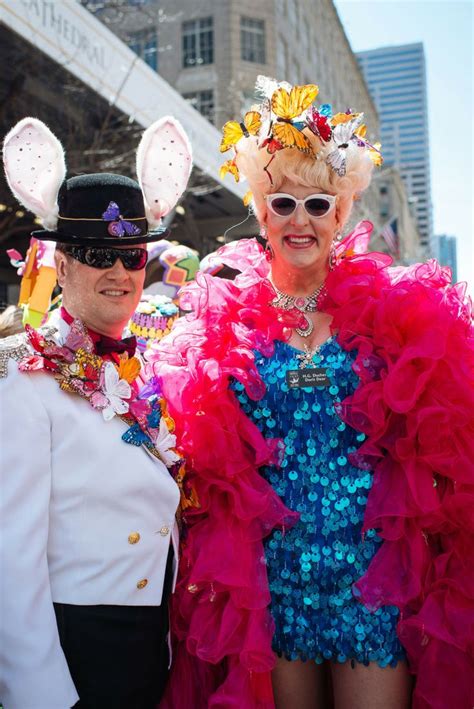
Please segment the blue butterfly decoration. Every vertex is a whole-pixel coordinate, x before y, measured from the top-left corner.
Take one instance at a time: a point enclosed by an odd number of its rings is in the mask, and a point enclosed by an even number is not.
[[[134,236],[141,234],[141,230],[135,225],[130,222],[123,219],[120,214],[120,209],[116,202],[110,201],[106,211],[102,215],[103,221],[109,221],[108,232],[111,236],[120,237],[125,235]]]
[[[331,104],[325,103],[327,104],[322,104],[319,109],[319,114],[328,118],[332,117],[332,108]]]
[[[125,442],[138,447],[144,445],[149,448],[153,448],[153,444],[148,434],[141,428],[139,423],[135,422],[122,436],[122,440]],[[156,397],[150,400],[152,407],[152,409],[147,416],[147,424],[149,428],[154,429],[158,428],[162,416],[158,398]]]

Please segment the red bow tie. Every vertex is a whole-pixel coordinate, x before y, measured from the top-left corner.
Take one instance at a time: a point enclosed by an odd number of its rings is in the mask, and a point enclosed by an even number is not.
[[[96,353],[100,356],[106,355],[114,353],[119,354],[127,352],[130,358],[135,354],[136,348],[136,338],[133,336],[118,340],[101,334],[99,338],[95,343],[95,347]]]

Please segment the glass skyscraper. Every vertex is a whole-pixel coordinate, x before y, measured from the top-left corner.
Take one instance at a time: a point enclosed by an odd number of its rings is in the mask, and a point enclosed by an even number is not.
[[[448,266],[452,269],[452,279],[455,284],[457,281],[457,242],[455,237],[446,235],[435,236],[435,245],[436,249],[434,254],[439,261],[441,265]]]
[[[393,166],[400,172],[413,205],[422,247],[422,255],[431,255],[433,248],[433,236],[430,171],[427,94],[424,49],[421,43],[386,47],[357,53],[359,63],[379,114],[381,129],[382,152],[386,166]]]

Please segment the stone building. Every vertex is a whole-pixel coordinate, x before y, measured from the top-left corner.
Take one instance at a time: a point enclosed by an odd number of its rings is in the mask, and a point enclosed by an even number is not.
[[[239,116],[253,104],[256,76],[263,74],[297,83],[316,83],[321,87],[318,101],[332,103],[336,111],[350,107],[365,113],[369,139],[377,140],[379,133],[378,115],[356,58],[352,51],[332,0],[246,0],[138,0],[110,3],[106,1],[82,0],[97,15],[198,110],[220,128],[225,121]],[[362,218],[372,219],[377,231],[379,227],[379,190],[373,185],[356,205],[351,224]],[[254,225],[248,222],[248,228],[254,233]]]
[[[415,213],[415,203],[408,195],[406,186],[398,171],[393,167],[386,167],[374,175],[373,185],[378,190],[379,198],[379,221],[381,228],[374,234],[371,245],[374,250],[388,252],[397,264],[408,265],[422,259],[423,255]]]

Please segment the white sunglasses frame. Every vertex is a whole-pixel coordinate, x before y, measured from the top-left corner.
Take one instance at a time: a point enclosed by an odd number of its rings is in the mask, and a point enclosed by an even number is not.
[[[268,195],[265,195],[264,198],[267,203],[268,209],[277,217],[281,219],[287,219],[293,215],[300,204],[304,207],[306,214],[312,219],[322,219],[332,212],[336,204],[337,196],[323,193],[316,193],[309,195],[303,199],[299,199],[288,193],[272,193]],[[291,198],[295,203],[295,207],[288,216],[279,214],[271,207],[271,199],[278,198],[278,197]],[[316,198],[326,198],[330,204],[329,208],[324,214],[317,216],[310,214],[306,208],[305,203],[309,200]]]

